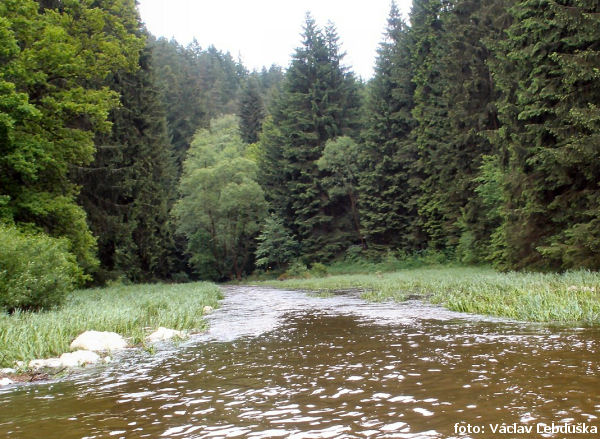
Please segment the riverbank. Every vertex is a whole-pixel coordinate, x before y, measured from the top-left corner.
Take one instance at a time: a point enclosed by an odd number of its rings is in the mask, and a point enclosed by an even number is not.
[[[386,273],[358,274],[342,274],[304,279],[293,279],[264,281],[260,283],[280,288],[309,290],[323,292],[347,289],[359,289],[363,298],[373,301],[395,300],[402,301],[412,298],[420,298],[456,311],[489,315],[524,321],[600,326],[600,273],[582,270],[563,273],[500,273],[489,268],[475,267],[442,267],[413,268]]]
[[[27,362],[33,359],[53,357],[70,351],[69,345],[79,334],[87,330],[106,331],[115,332],[127,338],[130,345],[141,345],[149,333],[161,326],[179,330],[204,331],[207,325],[203,317],[203,306],[216,307],[222,293],[219,287],[211,283],[195,283],[170,285],[162,284],[152,284],[125,286],[116,286],[75,291],[71,293],[64,304],[58,309],[39,313],[24,312],[11,315],[0,314],[0,368],[14,368],[16,360]]]

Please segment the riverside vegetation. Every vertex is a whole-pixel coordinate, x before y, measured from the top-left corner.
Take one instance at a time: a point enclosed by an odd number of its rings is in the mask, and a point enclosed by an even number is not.
[[[14,367],[16,361],[28,361],[33,359],[57,356],[70,350],[69,346],[73,339],[86,330],[92,330],[116,332],[129,339],[131,345],[143,344],[145,336],[160,326],[181,330],[191,330],[200,332],[206,328],[206,322],[203,317],[203,307],[207,305],[215,307],[222,294],[220,289],[212,283],[199,282],[175,285],[160,284],[127,286],[123,285],[75,291],[67,296],[64,304],[59,308],[41,312],[17,311],[11,315],[0,314],[0,367]]]
[[[374,301],[394,300],[401,301],[411,298],[419,298],[455,311],[490,315],[524,321],[574,325],[600,325],[600,273],[586,270],[569,271],[564,273],[544,273],[500,272],[488,267],[472,267],[445,265],[417,265],[414,261],[399,269],[402,263],[389,258],[381,263],[360,262],[335,264],[328,269],[320,264],[310,271],[298,264],[290,276],[285,274],[278,280],[262,280],[262,284],[283,288],[308,290],[326,294],[341,290],[357,289],[363,298]]]

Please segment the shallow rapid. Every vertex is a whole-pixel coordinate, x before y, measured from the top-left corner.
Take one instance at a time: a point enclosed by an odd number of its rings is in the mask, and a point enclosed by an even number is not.
[[[414,301],[402,303],[367,303],[351,292],[322,298],[308,293],[253,287],[227,287],[221,307],[210,316],[210,331],[178,344],[163,343],[154,354],[137,349],[119,354],[114,364],[77,372],[58,381],[10,387],[0,390],[0,437],[15,438],[260,438],[283,437],[300,438],[353,437],[388,438],[599,437],[595,434],[540,433],[538,424],[600,426],[600,333],[598,329],[550,327],[462,314]],[[531,433],[514,434],[491,432],[492,426],[534,427]],[[465,432],[467,426],[484,428],[478,432]]]

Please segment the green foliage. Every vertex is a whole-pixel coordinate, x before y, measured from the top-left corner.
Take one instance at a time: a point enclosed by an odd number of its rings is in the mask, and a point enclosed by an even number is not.
[[[91,229],[98,238],[98,246],[101,268],[96,274],[96,279],[100,281],[121,276],[137,282],[168,278],[174,270],[173,256],[174,250],[173,232],[169,219],[169,212],[175,196],[175,169],[166,130],[166,120],[155,83],[150,46],[146,46],[140,53],[138,70],[134,72],[119,71],[111,74],[106,83],[121,95],[121,106],[111,112],[112,133],[96,136],[97,151],[93,164],[79,167],[73,172],[82,188],[79,201],[87,213]]]
[[[499,127],[496,106],[492,104],[498,96],[488,65],[491,58],[490,43],[501,39],[508,24],[506,9],[511,1],[487,0],[463,0],[454,2],[454,7],[447,15],[444,23],[447,48],[442,60],[443,64],[444,96],[449,105],[447,113],[449,125],[446,135],[447,142],[435,167],[441,177],[436,188],[443,209],[448,220],[443,226],[447,247],[455,247],[459,258],[466,263],[475,263],[484,261],[488,252],[490,237],[499,223],[490,219],[497,206],[476,195],[479,176],[487,156],[498,159],[498,147],[484,134]]]
[[[76,291],[68,295],[62,307],[42,313],[16,312],[11,315],[0,314],[0,363],[0,367],[14,367],[14,361],[28,361],[32,359],[54,357],[70,351],[69,344],[81,333],[92,328],[95,330],[116,332],[130,339],[132,344],[141,344],[149,333],[161,326],[181,330],[203,331],[208,324],[203,317],[203,306],[208,305],[216,308],[222,296],[220,288],[213,284],[205,283],[188,283],[184,285],[163,285],[159,284],[128,286],[115,286],[107,288],[82,290]]]
[[[306,278],[311,277],[307,266],[299,258],[291,264],[286,271],[283,276],[285,278]]]
[[[302,245],[302,251],[309,259],[324,260],[331,258],[358,239],[353,230],[347,197],[331,198],[321,182],[324,175],[317,166],[327,140],[344,135],[351,135],[356,132],[359,101],[358,89],[353,75],[342,66],[342,57],[335,28],[331,25],[324,30],[319,29],[309,15],[305,24],[302,46],[297,49],[285,77],[281,92],[270,111],[272,118],[265,122],[261,139],[263,154],[261,161],[261,182],[272,208],[292,231]]]
[[[498,102],[502,126],[494,138],[505,152],[502,215],[503,223],[497,231],[503,242],[501,263],[508,268],[555,269],[577,267],[600,268],[600,245],[597,215],[600,204],[598,183],[600,176],[597,157],[600,134],[598,103],[600,99],[598,31],[600,10],[597,2],[548,0],[539,2],[519,1],[509,10],[514,21],[507,31],[507,38],[495,46],[496,61],[491,66],[502,95]]]
[[[418,181],[415,166],[416,150],[410,136],[415,124],[412,114],[414,89],[411,57],[412,43],[408,27],[402,19],[396,5],[392,3],[384,42],[379,46],[374,78],[369,83],[365,111],[363,137],[365,142],[361,146],[359,159],[360,169],[359,178],[360,214],[363,233],[370,248],[378,249],[402,247],[409,252],[423,245],[417,231],[416,192]]]
[[[410,34],[414,45],[411,51],[411,57],[414,68],[413,82],[415,86],[412,113],[415,120],[415,126],[412,133],[418,156],[415,164],[419,177],[417,205],[422,230],[426,238],[427,246],[438,250],[454,244],[448,230],[452,225],[452,217],[448,209],[447,186],[451,178],[455,178],[452,165],[456,152],[451,150],[453,139],[448,138],[449,127],[448,110],[450,103],[445,93],[448,83],[443,73],[447,67],[444,63],[444,55],[448,50],[447,30],[445,22],[448,13],[444,9],[444,4],[439,0],[415,0],[410,14],[411,24]]]
[[[257,236],[258,243],[255,254],[256,260],[256,266],[269,269],[274,268],[282,268],[291,261],[298,257],[299,246],[289,231],[285,227],[282,219],[273,214],[266,218],[260,234]]]
[[[40,234],[23,233],[12,226],[0,226],[0,310],[8,311],[23,310],[37,310],[48,309],[61,304],[67,294],[83,281],[84,277],[83,273],[78,266],[74,255],[68,252],[68,242],[63,239],[56,239]]]
[[[108,72],[118,69],[135,69],[138,52],[144,41],[132,32],[138,27],[134,0],[106,0],[94,3],[69,1],[62,3],[60,9],[40,9],[38,2],[30,0],[7,0],[0,3],[0,93],[0,195],[3,199],[1,216],[19,223],[30,224],[54,237],[65,237],[69,243],[69,248],[85,271],[92,271],[97,263],[94,257],[94,240],[86,224],[84,212],[74,203],[78,190],[69,177],[70,168],[89,163],[94,157],[94,133],[109,132],[108,112],[118,105],[118,95],[102,85]]]
[[[233,116],[225,116],[212,122],[210,131],[205,129],[198,131],[190,148],[179,187],[182,196],[173,209],[178,231],[188,239],[188,251],[191,256],[191,261],[200,275],[219,279],[238,278],[251,267],[254,242],[266,213],[266,205],[263,192],[256,180],[258,171],[255,163],[244,157],[245,146],[238,133],[238,120]]]
[[[358,205],[359,201],[358,197],[358,182],[360,170],[358,164],[360,153],[359,145],[351,138],[347,136],[343,136],[335,139],[331,139],[326,142],[322,155],[316,163],[320,171],[324,172],[322,180],[324,186],[328,191],[329,195],[333,200],[337,197],[345,197],[349,202],[353,225],[356,233],[360,238],[363,247],[367,247],[361,232]]]
[[[259,135],[265,115],[265,110],[262,98],[259,91],[259,87],[257,81],[253,78],[249,78],[242,90],[239,104],[238,113],[240,124],[240,136],[245,143],[252,144],[258,141]]]
[[[417,296],[455,311],[492,315],[523,321],[595,325],[600,325],[600,303],[597,292],[600,288],[600,277],[599,273],[582,270],[567,272],[563,274],[517,273],[499,273],[488,268],[478,267],[436,267],[405,270],[389,273],[344,275],[305,279],[292,279],[281,282],[267,282],[278,287],[326,292],[350,288],[362,290],[364,298],[375,301],[395,300],[402,301],[411,296]]]
[[[159,39],[150,41],[153,51],[156,76],[167,118],[167,125],[169,137],[172,142],[178,177],[181,173],[186,154],[194,135],[199,128],[208,128],[211,120],[225,114],[234,113],[237,109],[237,99],[243,83],[247,75],[246,69],[228,53],[222,52],[211,46],[203,50],[195,40],[185,48],[173,40]]]
[[[323,264],[318,262],[316,262],[312,264],[310,269],[310,273],[312,277],[323,277],[327,275],[328,271],[327,267]]]

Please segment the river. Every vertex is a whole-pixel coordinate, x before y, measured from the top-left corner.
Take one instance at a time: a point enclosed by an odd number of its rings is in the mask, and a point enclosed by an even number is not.
[[[400,303],[367,303],[350,291],[324,298],[301,292],[252,287],[226,287],[221,307],[210,316],[210,331],[178,344],[165,343],[151,353],[136,348],[118,354],[112,364],[78,371],[57,381],[10,387],[0,390],[0,436],[8,438],[241,438],[485,438],[600,437],[589,430],[600,426],[600,333],[598,329],[551,327],[463,314],[415,301]],[[550,427],[554,424],[588,431],[575,433]]]

